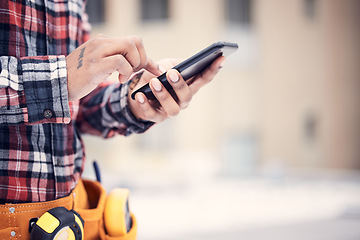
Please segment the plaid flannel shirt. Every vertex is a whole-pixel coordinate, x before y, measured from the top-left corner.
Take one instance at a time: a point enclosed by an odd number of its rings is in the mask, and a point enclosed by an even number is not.
[[[81,138],[82,133],[94,134],[106,138],[119,134],[126,135],[143,132],[151,126],[150,122],[137,121],[131,113],[127,104],[128,85],[104,83],[80,101],[68,102],[67,87],[67,73],[65,56],[89,38],[89,26],[85,12],[85,3],[81,0],[26,0],[22,1],[12,0],[0,1],[0,203],[15,203],[48,201],[68,195],[75,186],[82,173],[85,159],[83,144]]]

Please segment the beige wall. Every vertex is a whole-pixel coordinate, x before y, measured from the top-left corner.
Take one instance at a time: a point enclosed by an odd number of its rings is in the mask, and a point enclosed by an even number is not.
[[[328,105],[333,106],[333,111],[328,113],[332,115],[328,128],[327,135],[329,154],[329,160],[333,166],[339,166],[343,165],[360,167],[360,123],[360,107],[359,109],[360,97],[359,93],[360,87],[360,49],[359,45],[360,39],[360,30],[359,26],[360,18],[360,2],[354,0],[345,2],[348,4],[342,4],[337,1],[333,1],[333,5],[328,8],[329,13],[327,17],[328,22],[328,46],[330,50],[328,58],[330,70],[328,76],[331,86]],[[339,151],[337,150],[339,145],[341,146]],[[336,19],[342,19],[338,22]]]
[[[360,85],[359,70],[359,21],[360,7],[358,1],[319,1],[319,12],[314,20],[305,20],[302,11],[301,1],[291,1],[272,1],[259,1],[259,24],[264,52],[264,67],[263,71],[267,84],[266,120],[264,130],[264,158],[279,158],[295,166],[336,167],[359,168],[360,164],[359,148],[360,144],[359,134],[360,130],[359,117],[360,111],[358,106]],[[314,142],[305,140],[303,128],[304,120],[309,113],[314,115],[317,120],[317,136]]]
[[[318,11],[314,20],[307,19],[303,11],[303,0],[254,0],[254,23],[251,29],[228,27],[224,19],[224,0],[171,0],[170,20],[166,22],[148,23],[140,23],[138,0],[106,0],[106,25],[94,27],[94,34],[101,33],[112,36],[133,35],[140,35],[143,39],[149,55],[156,60],[169,57],[187,57],[216,40],[238,41],[240,48],[237,53],[229,58],[225,67],[213,82],[200,91],[193,101],[190,107],[177,117],[155,127],[142,136],[133,136],[129,138],[117,138],[107,141],[105,145],[98,145],[103,141],[87,137],[88,157],[123,164],[124,158],[142,162],[146,159],[165,159],[170,156],[164,154],[167,150],[185,153],[207,152],[220,162],[226,162],[227,150],[234,151],[229,158],[238,161],[236,167],[242,167],[243,153],[250,158],[250,165],[261,166],[274,163],[290,167],[317,168],[321,167],[360,168],[360,97],[359,20],[360,12],[359,1],[319,0]],[[315,138],[306,138],[304,127],[307,118],[315,118]],[[236,147],[228,147],[229,143]]]

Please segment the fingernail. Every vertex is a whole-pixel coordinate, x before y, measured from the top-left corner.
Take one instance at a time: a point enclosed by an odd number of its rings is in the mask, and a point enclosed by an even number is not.
[[[175,71],[170,71],[168,75],[169,79],[173,82],[175,83],[179,81],[179,77]]]
[[[142,94],[137,94],[136,97],[137,101],[142,104],[143,102],[144,104],[145,100]]]
[[[222,68],[223,68],[226,60],[225,57],[221,62],[219,67]]]
[[[159,80],[155,78],[156,79],[153,79],[151,83],[154,89],[159,92],[162,90],[162,86]]]

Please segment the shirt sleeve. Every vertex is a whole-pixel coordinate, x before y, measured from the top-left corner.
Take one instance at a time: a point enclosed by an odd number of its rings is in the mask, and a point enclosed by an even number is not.
[[[79,112],[76,121],[77,121],[77,125],[81,132],[101,136],[105,138],[108,138],[118,134],[127,136],[133,133],[142,133],[149,129],[154,123],[149,121],[143,121],[136,118],[132,113],[128,104],[127,96],[128,96],[129,85],[131,84],[131,80],[125,84],[106,82],[98,86],[95,90],[80,101]]]
[[[10,56],[0,56],[0,124],[18,124],[23,123],[28,124],[51,123],[70,123],[70,112],[68,100],[67,85],[67,74],[65,56],[41,56],[17,58]]]

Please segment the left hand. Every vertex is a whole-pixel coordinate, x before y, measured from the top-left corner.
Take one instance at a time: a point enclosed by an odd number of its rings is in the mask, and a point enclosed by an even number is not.
[[[225,59],[225,57],[219,57],[206,69],[201,73],[186,82],[181,76],[177,70],[170,69],[180,62],[179,60],[171,59],[166,59],[159,62],[159,69],[164,71],[168,70],[167,75],[168,81],[174,90],[176,97],[173,97],[155,76],[151,73],[145,70],[139,81],[136,84],[136,88],[140,87],[149,82],[150,87],[157,100],[148,100],[144,94],[140,92],[135,95],[135,101],[130,96],[132,91],[135,90],[134,87],[129,90],[128,99],[130,108],[133,114],[139,119],[155,122],[160,122],[170,117],[175,116],[182,110],[188,106],[193,96],[198,90],[211,81],[222,67]]]

